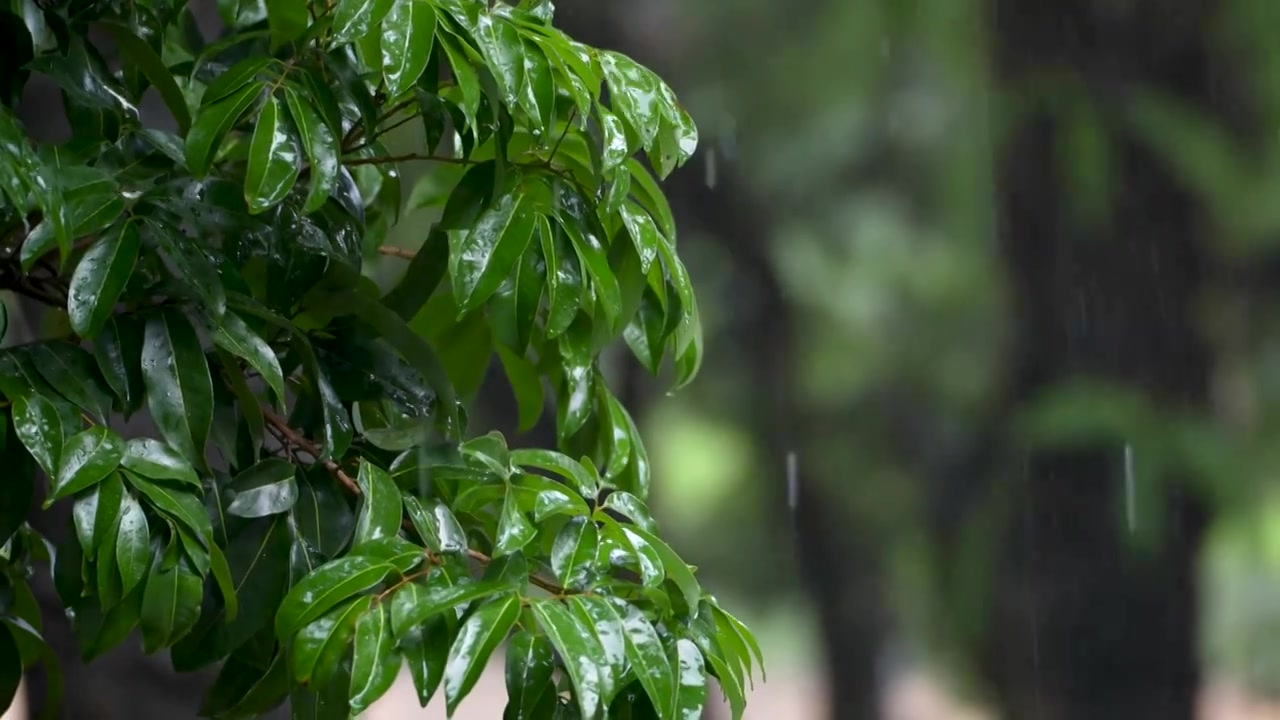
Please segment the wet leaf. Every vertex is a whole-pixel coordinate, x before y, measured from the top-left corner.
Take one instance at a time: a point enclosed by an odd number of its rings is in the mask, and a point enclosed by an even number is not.
[[[79,346],[66,342],[49,342],[34,345],[29,348],[29,358],[40,374],[59,394],[100,421],[107,419],[112,404],[109,389],[100,381],[95,362],[89,354]]]
[[[258,98],[264,86],[246,79],[246,84],[229,93],[226,97],[213,101],[206,96],[206,102],[197,113],[190,132],[186,136],[185,153],[188,166],[198,178],[206,174],[227,133],[235,126]]]
[[[164,309],[147,318],[142,353],[142,369],[148,404],[152,416],[166,441],[181,452],[197,467],[205,467],[204,451],[213,419],[213,389],[209,370],[198,336],[188,319],[176,310]]]
[[[124,492],[122,496],[116,545],[116,558],[122,578],[121,594],[126,596],[144,579],[151,562],[150,529],[145,513],[132,493]]]
[[[354,533],[353,546],[357,547],[364,543],[395,535],[399,531],[402,514],[401,494],[388,473],[368,461],[361,463],[356,482],[361,491],[361,506],[358,514]]]
[[[130,484],[149,499],[156,509],[185,526],[201,544],[207,546],[212,540],[212,523],[200,499],[194,493],[159,482],[150,481],[128,471],[123,473]]]
[[[701,720],[707,700],[707,680],[704,661],[701,652],[693,642],[681,637],[669,651],[669,659],[677,674],[677,694],[674,718],[678,720]]]
[[[506,595],[495,599],[476,609],[463,624],[450,649],[443,678],[447,712],[451,717],[461,701],[474,687],[494,650],[503,642],[519,617],[521,605],[519,596]]]
[[[406,585],[394,596],[392,603],[392,623],[395,636],[399,638],[436,615],[474,601],[510,591],[510,587],[503,583],[490,581],[480,582],[465,581],[454,585],[435,584],[429,587]],[[418,588],[411,591],[405,588]]]
[[[604,664],[598,666],[602,704],[608,705],[622,688],[629,667],[622,621],[617,612],[603,597],[594,595],[575,595],[566,601],[569,610],[582,625],[593,633],[603,652]]]
[[[332,43],[337,44],[351,42],[367,35],[380,25],[392,7],[392,0],[339,0],[333,9]]]
[[[442,680],[450,644],[448,634],[448,626],[444,617],[438,617],[420,626],[411,629],[402,636],[398,636],[400,646],[405,662],[408,667],[421,707],[427,707],[431,699]]]
[[[283,104],[276,96],[271,95],[257,120],[250,145],[245,184],[245,199],[251,213],[261,213],[280,203],[294,186],[299,174],[301,162],[298,144]]]
[[[555,451],[538,449],[520,449],[511,452],[511,461],[513,465],[536,468],[553,472],[570,481],[570,485],[583,497],[594,498],[598,493],[597,481],[581,464],[568,456]]]
[[[319,686],[318,680],[331,678],[354,634],[359,618],[371,608],[372,596],[364,595],[347,601],[299,629],[294,638],[291,660],[292,672],[295,680],[301,683],[310,683]],[[348,706],[341,709],[348,718],[351,712]]]
[[[656,630],[637,608],[623,600],[616,598],[609,598],[610,603],[621,619],[627,657],[633,668],[638,679],[658,712],[659,717],[665,719],[673,717],[677,700],[676,695],[677,678],[675,669],[667,655]]]
[[[701,595],[701,588],[688,565],[663,541],[654,535],[638,528],[624,528],[628,535],[637,536],[651,547],[662,560],[667,577],[673,581],[681,591],[693,617],[697,617],[699,602]]]
[[[497,534],[493,552],[494,557],[498,557],[518,551],[534,539],[537,533],[536,529],[521,510],[516,492],[508,491],[505,497],[497,529]]]
[[[57,477],[64,442],[64,431],[60,415],[55,405],[47,399],[39,395],[12,397],[12,412],[15,434],[48,476]]]
[[[81,337],[92,338],[97,335],[113,312],[122,292],[133,272],[141,245],[141,237],[136,223],[126,222],[116,231],[110,233],[92,245],[82,258],[73,273],[68,287],[67,308],[72,329]]]
[[[612,51],[600,51],[597,56],[610,92],[610,100],[614,105],[614,110],[624,117],[639,135],[643,146],[648,150],[653,145],[659,126],[661,116],[660,97],[661,80],[649,70],[623,54]]]
[[[465,234],[455,233],[456,241],[451,248],[451,278],[460,317],[486,301],[512,272],[530,243],[536,218],[524,195],[513,189],[495,200],[477,219],[473,228]]]
[[[287,640],[304,627],[338,604],[377,585],[394,570],[393,566],[370,557],[350,556],[337,559],[323,565],[294,586],[282,602],[276,617],[275,626],[277,636],[283,640]]]
[[[556,599],[534,601],[530,606],[539,625],[556,648],[572,681],[574,692],[582,717],[587,718],[595,717],[601,706],[601,684],[599,668],[606,666],[607,662],[602,647],[591,629],[584,625]]]
[[[552,679],[554,668],[554,646],[546,636],[523,630],[515,634],[507,645],[505,677],[508,699],[507,711],[504,715],[504,720],[533,720],[540,701],[546,693],[556,693]]]
[[[118,23],[106,22],[101,25],[109,32],[119,48],[122,56],[133,66],[139,69],[158,93],[175,120],[179,133],[185,136],[191,124],[191,116],[185,98],[174,77],[161,58],[136,32]]]
[[[152,438],[136,438],[126,441],[124,457],[121,462],[122,466],[144,477],[159,480],[172,480],[200,487],[200,481],[192,465],[179,453],[166,443]]]
[[[302,92],[289,85],[284,85],[284,95],[294,124],[298,130],[301,142],[309,163],[309,190],[303,211],[310,213],[321,208],[336,188],[340,166],[340,146],[337,138],[312,105],[311,98],[303,97]]]
[[[61,452],[57,473],[44,507],[49,507],[53,501],[73,495],[99,482],[118,467],[125,454],[125,442],[117,433],[105,426],[96,426],[68,438]]]
[[[144,393],[141,369],[141,351],[143,339],[142,323],[133,317],[109,317],[93,343],[93,351],[99,370],[112,390],[121,401],[126,417],[142,405]]]
[[[436,26],[436,14],[432,4],[419,0],[394,0],[382,26],[381,57],[383,77],[386,83],[388,94],[392,97],[398,97],[410,90],[425,70],[433,48]]]
[[[180,560],[170,568],[165,569],[161,556],[157,555],[146,581],[139,617],[139,624],[142,630],[144,650],[150,653],[169,646],[187,634],[195,624],[199,616],[201,599],[203,595],[203,582],[189,567],[185,561]]]
[[[256,333],[235,312],[227,312],[221,318],[210,320],[213,330],[212,335],[215,345],[244,360],[259,374],[275,394],[278,403],[283,404],[285,399],[284,377],[276,354],[263,338]]]
[[[298,488],[295,478],[296,470],[292,463],[278,458],[268,458],[243,471],[235,477],[230,486],[232,498],[226,509],[229,514],[246,518],[257,518],[286,512],[293,508],[298,498]]]
[[[396,678],[401,662],[401,656],[392,635],[389,614],[386,603],[381,602],[372,606],[368,612],[360,616],[356,624],[351,671],[350,697],[351,713],[357,715],[367,709],[389,689]]]
[[[595,524],[586,517],[571,518],[562,528],[554,540],[550,557],[552,569],[558,579],[567,587],[575,589],[585,589],[595,576],[594,562],[597,555],[598,535]]]

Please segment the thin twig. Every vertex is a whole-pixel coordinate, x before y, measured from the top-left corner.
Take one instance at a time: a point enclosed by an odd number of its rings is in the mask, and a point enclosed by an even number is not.
[[[416,256],[416,252],[403,248],[387,245],[383,245],[378,248],[378,253],[385,255],[404,259],[411,260]]]
[[[345,165],[378,165],[409,161],[426,161],[465,165],[474,165],[480,162],[469,158],[455,158],[415,153],[390,156],[380,156],[364,158],[357,158],[343,161]]]
[[[287,421],[270,408],[264,406],[262,410],[265,419],[292,443],[317,459],[322,456],[319,447],[288,425]],[[356,495],[361,495],[360,488],[350,476],[344,472],[338,464],[330,458],[319,462],[331,473],[351,492]]]

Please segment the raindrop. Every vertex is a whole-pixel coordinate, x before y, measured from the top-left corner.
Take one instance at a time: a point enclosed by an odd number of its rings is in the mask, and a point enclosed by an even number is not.
[[[1136,521],[1136,505],[1134,463],[1132,444],[1126,443],[1124,450],[1124,467],[1127,527],[1131,534],[1135,531]]]

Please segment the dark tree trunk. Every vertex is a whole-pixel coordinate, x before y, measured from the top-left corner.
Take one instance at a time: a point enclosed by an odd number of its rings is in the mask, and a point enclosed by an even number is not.
[[[1086,222],[1075,201],[1083,189],[1062,181],[1072,148],[1063,142],[1066,130],[1046,108],[1022,117],[1003,152],[998,182],[1001,243],[1014,290],[1018,344],[1013,406],[1020,408],[1057,383],[1084,375],[1140,390],[1158,407],[1174,412],[1206,408],[1210,361],[1193,325],[1193,306],[1204,277],[1206,236],[1194,197],[1179,187],[1156,156],[1122,123],[1123,106],[1138,90],[1152,89],[1204,108],[1210,107],[1210,62],[1203,46],[1209,2],[1035,2],[996,0],[997,72],[1005,94],[1026,98],[1025,89],[1052,94],[1044,73],[1067,71],[1079,81],[1109,130],[1108,214],[1102,222]],[[1154,550],[1134,549],[1125,515],[1125,451],[1123,443],[1093,443],[1053,451],[1012,449],[1018,489],[999,548],[981,662],[1006,717],[1042,720],[1193,719],[1198,691],[1196,556],[1208,515],[1201,503],[1180,490],[1178,477],[1159,478],[1168,491],[1161,495]],[[1011,419],[1005,449],[1016,443]]]

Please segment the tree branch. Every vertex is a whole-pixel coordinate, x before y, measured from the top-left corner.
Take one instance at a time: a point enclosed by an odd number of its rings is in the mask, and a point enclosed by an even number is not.
[[[264,406],[262,409],[265,420],[269,423],[291,442],[313,456],[341,483],[351,492],[357,496],[361,494],[360,488],[352,478],[332,459],[320,460],[322,453],[318,446],[288,425],[287,421],[269,407]]]

